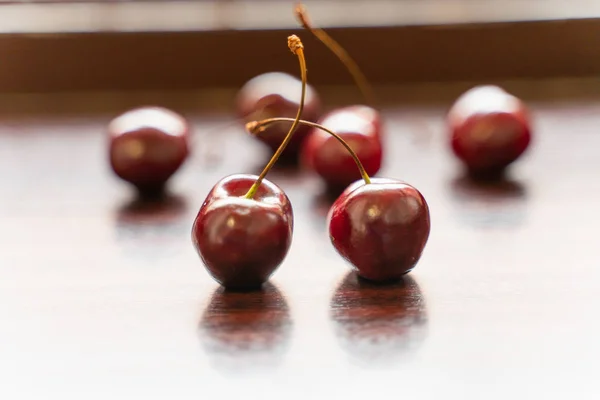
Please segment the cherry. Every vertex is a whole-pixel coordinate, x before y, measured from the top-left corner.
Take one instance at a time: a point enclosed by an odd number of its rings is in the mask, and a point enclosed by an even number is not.
[[[451,107],[447,118],[450,134],[450,142],[453,152],[463,163],[471,176],[475,177],[488,178],[501,176],[507,166],[519,158],[529,146],[531,139],[531,124],[526,107],[522,101],[499,87],[491,85],[475,87],[462,94]]]
[[[264,179],[252,199],[243,197],[256,181],[258,176],[238,174],[224,178],[215,185],[202,205],[195,220],[192,231],[193,243],[212,277],[226,288],[241,289],[258,287],[267,281],[286,256],[291,243],[293,227],[293,215],[290,201],[282,189]]]
[[[271,72],[257,76],[246,83],[239,92],[237,98],[237,104],[238,114],[248,122],[278,116],[294,118],[299,106],[299,99],[298,94],[303,83],[292,75],[280,72]],[[289,130],[290,123],[280,122],[269,127],[259,139],[267,145],[275,152]],[[307,84],[306,91],[306,97],[303,114],[304,120],[317,121],[320,114],[320,99],[315,89]],[[287,160],[297,157],[300,147],[309,130],[308,127],[303,126],[298,128],[287,148],[283,155]]]
[[[227,177],[218,182],[208,194],[197,215],[192,228],[192,242],[211,276],[218,282],[227,288],[236,289],[250,289],[259,287],[265,283],[285,258],[291,243],[293,228],[293,214],[290,201],[281,188],[265,179],[266,175],[276,162],[292,139],[302,113],[306,91],[306,66],[302,43],[297,36],[293,35],[288,38],[288,47],[299,59],[302,78],[302,82],[300,102],[295,119],[287,135],[259,176],[249,175],[235,175]]]
[[[420,258],[429,236],[430,228],[429,208],[422,194],[413,186],[398,180],[382,178],[373,178],[369,184],[358,181],[348,187],[332,205],[328,218],[329,232],[333,245],[340,254],[354,265],[357,272],[363,278],[374,281],[384,281],[397,279],[414,268]]]
[[[126,112],[113,119],[108,126],[110,164],[117,176],[135,186],[141,194],[146,195],[160,193],[168,180],[180,167],[189,155],[190,125],[183,117],[170,110],[159,107],[141,107]]]
[[[379,135],[379,114],[372,108],[365,106],[350,106],[331,111],[318,122],[336,132],[355,151],[369,176],[377,173],[381,167],[383,155],[382,145]],[[361,177],[359,171],[355,168],[353,158],[335,138],[318,128],[313,128],[303,146],[301,153],[302,160],[307,166],[321,176],[330,187],[339,187],[344,188]]]
[[[328,228],[331,241],[338,253],[353,265],[358,275],[372,281],[385,281],[396,280],[413,269],[420,258],[427,242],[430,231],[430,215],[426,200],[418,190],[409,184],[393,179],[373,178],[370,183],[358,181],[348,187],[333,204],[328,215]]]

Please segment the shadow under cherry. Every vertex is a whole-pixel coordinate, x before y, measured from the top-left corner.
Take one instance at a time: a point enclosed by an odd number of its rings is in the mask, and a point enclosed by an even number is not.
[[[143,197],[137,196],[127,201],[118,207],[116,214],[118,223],[122,225],[157,224],[168,223],[177,219],[187,211],[187,203],[184,197],[166,192],[154,197]]]
[[[272,283],[266,283],[261,290],[245,292],[229,291],[221,287],[215,290],[201,318],[198,330],[201,343],[214,366],[231,372],[255,372],[262,369],[272,369],[281,363],[287,350],[291,334],[292,324],[288,305],[282,293]]]
[[[526,186],[521,183],[506,176],[501,177],[495,180],[487,180],[475,179],[468,175],[460,175],[449,182],[450,198],[455,214],[459,219],[461,223],[480,228],[500,228],[515,227],[520,225],[526,220],[528,195]]]
[[[358,363],[369,366],[388,365],[406,360],[425,340],[428,322],[425,302],[421,291],[416,281],[407,274],[399,281],[392,283],[378,284],[364,280],[354,272],[349,272],[334,293],[330,306],[330,316],[340,346]]]
[[[114,211],[114,243],[126,257],[143,262],[147,265],[161,262],[161,260],[170,259],[182,253],[182,246],[189,245],[190,223],[189,218],[183,218],[187,215],[188,207],[184,197],[166,194],[162,197],[149,199],[137,197],[122,204]]]

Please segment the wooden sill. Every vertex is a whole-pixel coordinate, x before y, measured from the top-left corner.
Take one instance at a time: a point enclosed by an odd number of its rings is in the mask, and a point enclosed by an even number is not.
[[[286,48],[286,37],[292,33],[300,34],[306,44],[311,83],[331,85],[348,84],[350,78],[334,57],[306,32],[299,30],[291,12],[290,1],[266,1],[132,2],[101,2],[4,4],[0,10],[0,92],[47,92],[147,90],[189,90],[239,86],[257,74],[277,70],[296,74],[297,62]],[[571,77],[587,77],[600,75],[600,2],[585,0],[546,0],[543,7],[535,0],[423,0],[419,1],[371,0],[367,3],[337,0],[306,2],[316,24],[327,27],[332,35],[346,46],[372,82],[381,85],[423,82]]]

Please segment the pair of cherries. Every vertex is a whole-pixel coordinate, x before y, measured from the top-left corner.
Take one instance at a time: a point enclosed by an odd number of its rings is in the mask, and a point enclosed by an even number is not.
[[[327,127],[300,119],[306,92],[306,80],[303,47],[295,35],[289,37],[291,50],[301,59],[302,83],[302,94],[296,118],[277,117],[269,121],[259,121],[248,124],[249,130],[257,132],[271,123],[292,122],[291,127],[261,176],[239,174],[224,178],[214,186],[204,201],[194,222],[192,233],[193,244],[208,270],[215,280],[230,289],[253,289],[261,286],[283,262],[291,245],[294,225],[293,208],[283,189],[263,178],[293,138],[294,130],[298,125],[307,126],[322,130],[341,145],[353,163],[357,163],[359,180],[348,186],[333,204],[328,215],[329,236],[335,249],[354,266],[360,276],[373,281],[386,281],[398,279],[413,268],[420,258],[429,236],[430,226],[429,208],[422,194],[410,185],[394,179],[370,178],[358,156],[340,134]]]

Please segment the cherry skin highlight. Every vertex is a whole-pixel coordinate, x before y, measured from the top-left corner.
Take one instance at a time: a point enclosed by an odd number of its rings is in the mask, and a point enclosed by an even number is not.
[[[458,98],[451,108],[448,114],[448,124],[450,132],[450,142],[453,152],[462,162],[473,177],[492,177],[501,176],[505,169],[522,155],[528,147],[531,141],[531,123],[525,104],[520,100],[497,86],[488,85],[473,87]]]
[[[350,106],[334,110],[324,116],[319,123],[337,133],[356,153],[368,175],[373,175],[378,172],[382,164],[383,152],[380,136],[381,127],[379,113],[375,110],[366,106]],[[333,137],[326,132],[313,128],[303,145],[301,155],[303,163],[322,177],[328,186],[342,189],[362,177],[356,167],[355,161],[345,148]]]
[[[128,111],[113,119],[108,126],[110,164],[116,175],[135,186],[141,194],[155,194],[161,192],[170,177],[177,171],[187,158],[190,150],[190,125],[183,117],[172,111],[159,107],[142,107]]]
[[[263,180],[253,198],[249,199],[244,197],[258,177],[254,175],[238,174],[224,178],[213,187],[200,209],[195,219],[192,230],[192,241],[197,252],[204,263],[210,275],[223,286],[230,289],[256,289],[266,282],[282,262],[287,254],[292,241],[293,221],[292,206],[286,194],[275,184],[267,180]]]
[[[299,107],[301,87],[301,80],[289,74],[278,72],[271,72],[257,76],[246,83],[240,90],[237,96],[237,108],[239,116],[247,122],[275,117],[284,117],[295,118]],[[289,131],[291,123],[280,122],[271,125],[264,130],[258,138],[275,152]],[[317,91],[307,84],[306,95],[302,119],[314,122],[319,118],[321,103]],[[300,147],[310,129],[305,126],[298,126],[291,141],[282,155],[287,158],[297,157]]]
[[[344,191],[333,204],[328,214],[328,227],[330,238],[334,247],[341,256],[352,264],[358,275],[371,281],[382,282],[397,280],[414,268],[421,256],[429,237],[430,229],[430,217],[428,205],[421,193],[411,185],[397,180],[381,178],[372,178],[370,184],[360,181],[355,182]]]

